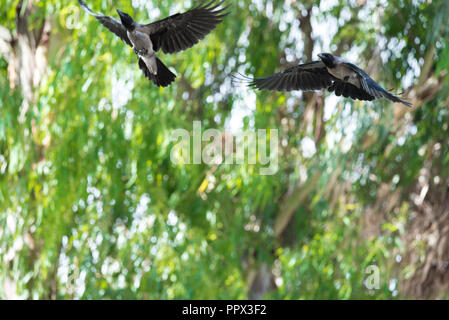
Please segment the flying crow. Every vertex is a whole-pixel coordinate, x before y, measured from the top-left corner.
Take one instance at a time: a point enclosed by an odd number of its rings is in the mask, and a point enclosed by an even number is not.
[[[328,53],[323,53],[318,55],[321,60],[298,65],[281,72],[268,77],[262,78],[249,79],[249,86],[262,90],[285,91],[300,90],[309,91],[326,89],[330,92],[334,92],[338,96],[349,97],[356,100],[372,101],[373,100],[383,98],[411,107],[411,104],[388,92],[380,86],[363,70],[339,57],[334,56]]]
[[[155,53],[161,49],[165,53],[169,54],[178,52],[189,48],[196,44],[215,28],[229,12],[225,12],[228,6],[217,9],[223,4],[224,0],[203,0],[199,5],[184,13],[174,15],[164,19],[145,25],[135,22],[127,13],[117,10],[120,20],[99,13],[95,13],[88,8],[84,1],[78,0],[80,4],[89,14],[93,16],[108,29],[133,48],[134,52],[139,56],[139,66],[145,76],[159,86],[165,87],[172,83],[176,77],[159,59]]]

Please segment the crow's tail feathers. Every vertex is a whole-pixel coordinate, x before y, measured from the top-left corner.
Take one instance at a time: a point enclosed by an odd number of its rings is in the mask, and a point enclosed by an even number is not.
[[[155,74],[154,77],[153,81],[156,85],[160,86],[165,87],[172,83],[175,79],[176,75],[169,70],[167,66],[165,66],[159,58],[156,58],[157,62],[157,68],[158,72],[156,76]]]
[[[403,104],[408,107],[411,108],[413,107],[412,103],[409,102],[401,99],[400,98],[398,102]]]
[[[175,79],[176,75],[171,72],[162,62],[159,58],[156,58],[157,72],[157,74],[152,74],[148,69],[145,63],[142,59],[139,59],[139,66],[140,68],[143,72],[145,76],[146,77],[153,82],[156,86],[161,87],[166,87],[172,83]]]
[[[396,96],[388,92],[387,98],[392,101],[396,103],[400,103],[406,106],[411,108],[413,106],[410,102],[403,100]]]

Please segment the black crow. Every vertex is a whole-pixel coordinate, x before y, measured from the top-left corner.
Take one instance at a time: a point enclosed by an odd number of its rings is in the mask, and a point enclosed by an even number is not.
[[[394,102],[401,103],[411,108],[411,104],[388,92],[380,86],[363,70],[339,57],[334,56],[328,53],[323,53],[318,55],[321,60],[298,65],[281,72],[268,77],[262,78],[249,79],[249,85],[260,90],[286,91],[299,90],[309,91],[326,89],[330,92],[335,92],[336,95],[359,100],[371,101],[376,99],[385,98]]]
[[[80,4],[89,14],[93,16],[108,29],[133,48],[134,52],[139,56],[139,66],[145,76],[159,86],[165,87],[172,83],[176,77],[159,59],[156,55],[156,52],[161,49],[164,53],[175,53],[189,48],[196,44],[215,28],[229,12],[225,12],[228,6],[217,9],[224,4],[224,0],[203,0],[199,5],[184,13],[180,14],[176,14],[164,19],[148,24],[143,25],[136,22],[127,14],[117,9],[121,21],[99,13],[95,13],[88,8],[84,1],[78,0]]]

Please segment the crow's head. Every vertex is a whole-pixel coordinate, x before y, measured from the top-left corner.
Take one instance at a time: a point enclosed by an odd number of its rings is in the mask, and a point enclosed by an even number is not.
[[[322,53],[318,55],[318,56],[326,66],[326,67],[331,68],[335,67],[336,63],[335,65],[336,60],[334,56],[332,54],[326,53]]]
[[[122,25],[128,30],[132,31],[135,27],[135,23],[133,19],[128,14],[121,11],[117,9],[118,14],[119,14]]]

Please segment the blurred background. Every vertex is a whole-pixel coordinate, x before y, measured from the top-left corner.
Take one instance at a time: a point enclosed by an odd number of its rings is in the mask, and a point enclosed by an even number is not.
[[[0,298],[5,299],[373,299],[444,299],[449,297],[449,79],[446,72],[449,66],[449,1],[439,0],[307,0],[301,1],[229,0],[232,13],[205,40],[183,53],[159,56],[178,76],[175,84],[165,89],[156,88],[141,74],[133,51],[79,7],[77,0],[0,0]],[[255,92],[231,81],[236,72],[252,76],[265,76],[302,62],[315,60],[322,51],[334,53],[362,67],[385,88],[399,94],[415,106],[411,109],[385,101],[357,102],[322,92],[292,93]],[[260,176],[259,165],[176,165],[169,160],[173,144],[169,133],[179,128],[191,131],[195,120],[201,120],[203,130],[217,128],[226,140],[241,129],[280,129],[279,171],[273,176]],[[87,0],[92,9],[117,18],[116,8],[129,13],[139,22],[146,23],[194,6],[194,1],[126,0]]]

